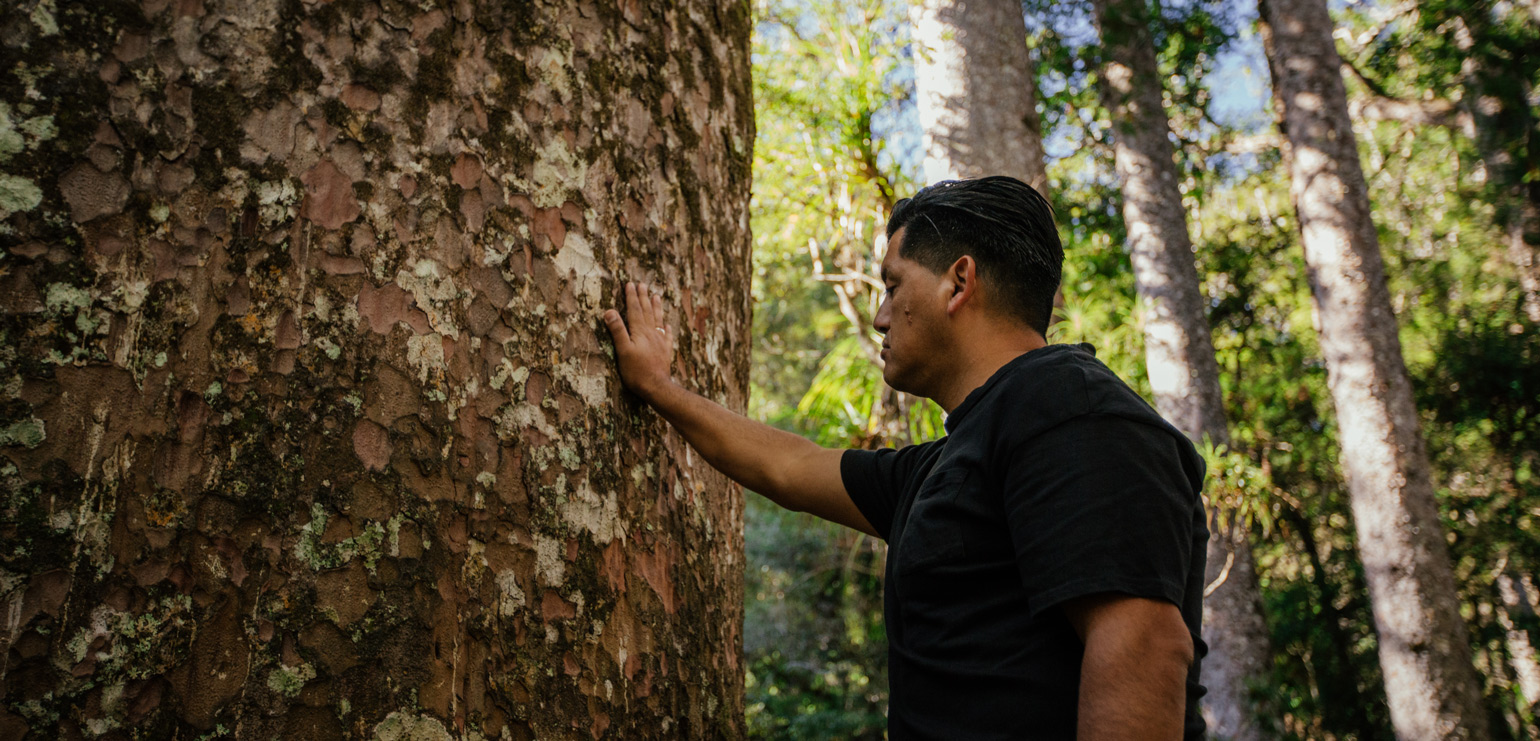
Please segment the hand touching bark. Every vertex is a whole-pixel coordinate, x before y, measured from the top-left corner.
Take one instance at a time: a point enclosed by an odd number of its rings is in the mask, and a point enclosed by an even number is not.
[[[602,316],[615,344],[618,364],[622,381],[628,389],[649,402],[658,391],[672,383],[670,374],[673,352],[672,330],[665,323],[663,302],[660,296],[653,293],[646,284],[628,282],[625,289],[626,301],[626,317],[624,322],[617,310],[607,310]]]
[[[708,463],[737,482],[786,508],[809,513],[875,536],[876,531],[846,493],[840,471],[843,450],[822,448],[799,436],[753,421],[675,383],[670,376],[674,344],[671,328],[665,323],[664,302],[645,285],[632,282],[625,286],[624,321],[620,311],[607,310],[602,317],[613,338],[622,382],[672,425]]]

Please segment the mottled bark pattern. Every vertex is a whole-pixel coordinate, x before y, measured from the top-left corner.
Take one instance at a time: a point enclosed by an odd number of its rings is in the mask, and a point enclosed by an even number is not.
[[[1320,321],[1320,342],[1337,415],[1342,456],[1379,640],[1379,652],[1393,725],[1400,739],[1484,739],[1487,726],[1436,503],[1430,470],[1402,354],[1356,143],[1348,117],[1345,91],[1325,0],[1262,3],[1262,23],[1276,101],[1290,148],[1291,193],[1298,217],[1311,287]]]
[[[1211,516],[1205,579],[1205,585],[1217,585],[1203,600],[1203,634],[1210,651],[1202,664],[1202,681],[1207,690],[1202,707],[1210,738],[1216,741],[1254,741],[1274,737],[1258,722],[1268,712],[1265,704],[1260,706],[1254,693],[1267,686],[1272,661],[1270,635],[1265,619],[1259,585],[1250,545],[1238,523],[1231,519],[1222,525],[1217,517]],[[1349,698],[1335,698],[1346,703]]]
[[[1162,87],[1148,25],[1151,14],[1143,0],[1097,0],[1098,19],[1104,43],[1102,99],[1112,115],[1116,173],[1121,183],[1124,220],[1140,298],[1146,303],[1144,316],[1148,373],[1163,416],[1194,439],[1207,435],[1219,442],[1228,441],[1227,425],[1218,379],[1218,370],[1196,269],[1163,101]]]
[[[1124,221],[1141,304],[1148,374],[1159,412],[1195,441],[1222,444],[1229,441],[1217,366],[1179,186],[1153,41],[1150,34],[1152,12],[1145,0],[1096,0],[1097,21],[1103,39],[1102,98],[1112,117],[1115,164],[1122,188]],[[1266,678],[1270,662],[1270,643],[1249,545],[1240,529],[1211,521],[1206,584],[1218,584],[1204,602],[1203,633],[1210,652],[1203,660],[1204,712],[1213,738],[1252,741],[1265,738],[1249,691]]]
[[[1497,577],[1498,595],[1503,606],[1497,613],[1497,620],[1504,630],[1509,663],[1515,676],[1515,682],[1527,708],[1531,708],[1531,717],[1540,701],[1540,659],[1537,655],[1531,633],[1523,627],[1536,624],[1535,598],[1530,575],[1513,573],[1511,565],[1508,570]],[[1532,716],[1528,723],[1531,733],[1536,735],[1535,720]]]
[[[1026,43],[1026,30],[1021,4],[1015,0],[919,0],[910,6],[918,109],[923,131],[926,181],[1004,175],[1014,176],[1046,194],[1047,185],[1033,70]]]
[[[752,128],[748,3],[699,0],[622,3],[466,0],[43,0],[0,9],[0,100],[35,133],[5,159],[0,236],[0,425],[20,430],[0,452],[0,738],[728,738],[741,736],[741,496],[650,413],[622,394],[599,317],[624,279],[648,279],[666,290],[681,330],[678,378],[735,409],[745,404],[749,289],[747,215]]]

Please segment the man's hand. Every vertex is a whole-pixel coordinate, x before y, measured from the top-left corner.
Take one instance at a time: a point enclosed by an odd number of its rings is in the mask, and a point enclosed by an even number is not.
[[[617,310],[606,311],[602,317],[614,340],[622,383],[668,421],[711,465],[735,481],[794,511],[804,511],[875,536],[876,532],[845,491],[840,471],[841,450],[824,449],[801,437],[749,419],[674,383],[670,374],[673,352],[672,332],[665,323],[663,301],[644,284],[629,282],[626,286],[625,322]]]
[[[1168,602],[1111,593],[1086,596],[1064,603],[1062,610],[1085,644],[1079,695],[1078,736],[1079,741],[1148,740],[1177,741],[1182,738],[1186,703],[1186,677],[1193,660],[1194,644],[1178,607]]]
[[[647,285],[628,282],[625,288],[627,317],[624,322],[617,310],[605,311],[603,319],[614,341],[619,369],[623,384],[631,391],[650,403],[660,389],[672,383],[670,369],[673,353],[672,331],[665,323],[662,297],[652,292]]]

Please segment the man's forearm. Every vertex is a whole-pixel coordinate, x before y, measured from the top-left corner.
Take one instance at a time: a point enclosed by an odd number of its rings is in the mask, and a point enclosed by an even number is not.
[[[646,392],[645,400],[666,419],[709,464],[743,486],[770,498],[782,507],[797,510],[806,510],[805,503],[797,501],[796,492],[787,491],[781,483],[797,456],[817,453],[823,449],[807,439],[749,419],[670,381]]]

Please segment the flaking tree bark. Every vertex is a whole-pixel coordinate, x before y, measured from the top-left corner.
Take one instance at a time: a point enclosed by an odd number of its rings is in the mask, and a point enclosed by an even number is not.
[[[1320,327],[1319,341],[1337,414],[1341,451],[1379,642],[1379,652],[1394,729],[1401,739],[1485,739],[1488,729],[1465,626],[1458,611],[1458,600],[1426,453],[1399,340],[1365,182],[1350,120],[1331,19],[1324,0],[1269,2],[1261,2],[1261,24],[1278,114],[1288,142],[1291,189]]]
[[[1046,195],[1047,187],[1033,68],[1026,44],[1026,26],[1019,0],[918,0],[910,7],[917,101],[923,134],[925,176],[930,183],[946,179],[1007,175],[1018,178]]]
[[[0,429],[0,737],[519,738],[732,738],[742,736],[741,497],[658,420],[624,397],[598,317],[624,279],[645,279],[665,289],[682,328],[676,376],[733,409],[745,404],[749,286],[748,196],[752,136],[748,3],[701,0],[637,3],[345,0],[40,1],[7,4],[0,22]]]
[[[1094,0],[1102,40],[1101,97],[1112,117],[1115,164],[1123,192],[1123,214],[1142,312],[1147,369],[1158,410],[1196,443],[1228,444],[1229,439],[1217,365],[1186,220],[1151,30],[1152,10],[1146,0]],[[1252,691],[1265,683],[1271,663],[1271,647],[1249,544],[1236,518],[1211,517],[1206,583],[1214,586],[1204,601],[1203,636],[1210,650],[1203,660],[1204,714],[1213,738],[1253,741],[1270,737],[1260,726]]]

